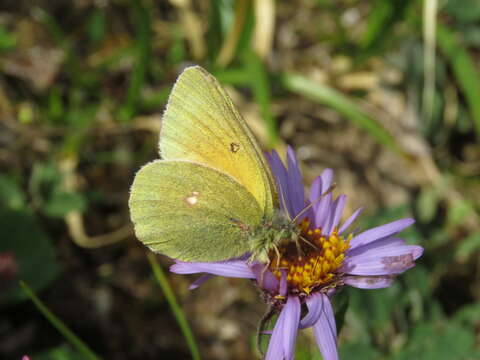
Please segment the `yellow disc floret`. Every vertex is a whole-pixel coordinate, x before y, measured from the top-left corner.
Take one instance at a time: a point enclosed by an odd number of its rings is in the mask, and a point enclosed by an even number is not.
[[[278,247],[279,252],[273,251],[270,254],[270,263],[269,268],[279,280],[282,276],[282,271],[286,275],[286,279],[290,290],[295,292],[309,294],[314,289],[322,287],[335,286],[338,279],[338,270],[341,266],[345,257],[345,253],[349,246],[351,236],[344,240],[338,233],[338,229],[334,229],[329,235],[322,234],[322,229],[318,228],[310,229],[310,221],[306,218],[299,225],[301,232],[301,236],[295,241],[290,241],[283,244]]]

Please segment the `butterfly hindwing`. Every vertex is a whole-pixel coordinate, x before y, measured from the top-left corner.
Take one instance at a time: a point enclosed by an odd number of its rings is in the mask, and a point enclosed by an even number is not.
[[[248,239],[249,230],[261,224],[263,220],[263,212],[250,192],[230,176],[209,167],[189,161],[158,160],[144,166],[137,174],[133,183],[129,202],[131,217],[134,223],[137,237],[152,250],[183,261],[218,261],[242,255],[249,250]]]

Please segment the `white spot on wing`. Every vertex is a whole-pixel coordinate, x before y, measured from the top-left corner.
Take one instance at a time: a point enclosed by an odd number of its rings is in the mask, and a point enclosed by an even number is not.
[[[186,197],[185,200],[187,203],[188,204],[192,206],[196,205],[198,202],[198,198],[200,194],[199,192],[195,191],[193,191],[190,196]]]

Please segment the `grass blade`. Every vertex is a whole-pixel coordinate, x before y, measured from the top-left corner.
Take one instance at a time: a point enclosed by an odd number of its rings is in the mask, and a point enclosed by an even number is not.
[[[436,55],[435,51],[436,49],[435,42],[436,24],[438,1],[436,0],[427,0],[424,2],[423,19],[424,56],[424,72],[423,97],[422,111],[425,123],[430,126],[431,124],[434,109],[435,91],[435,59]]]
[[[36,307],[55,328],[70,342],[85,359],[99,360],[100,358],[78,337],[74,333],[55,315],[49,310],[35,294],[31,288],[23,281],[20,281],[20,285],[25,293],[29,297]]]
[[[197,360],[201,359],[199,351],[195,341],[194,337],[184,313],[178,303],[166,277],[162,270],[158,264],[154,254],[152,253],[148,253],[148,258],[155,277],[160,286],[173,313],[179,325],[184,336],[192,356],[192,359]]]
[[[249,3],[249,0],[239,0],[236,4],[234,19],[233,25],[224,41],[222,47],[219,52],[216,62],[218,66],[223,67],[227,66],[233,59],[235,55],[242,32],[243,32],[246,20]]]
[[[273,42],[275,30],[275,23],[276,5],[274,0],[255,0],[254,3],[255,24],[252,42],[253,47],[258,56],[262,59],[265,60],[271,52],[273,46]]]
[[[281,80],[284,87],[288,90],[297,94],[305,96],[313,100],[330,107],[336,110],[351,121],[365,130],[381,144],[398,153],[402,153],[396,142],[394,137],[378,122],[363,112],[352,100],[333,89],[327,86],[316,83],[300,75],[288,73],[283,75]]]
[[[136,33],[135,50],[135,62],[131,74],[124,107],[120,110],[120,119],[127,122],[131,117],[135,115],[141,95],[141,91],[144,84],[150,59],[151,45],[151,21],[149,9],[143,6],[141,0],[134,0],[133,3],[135,29]]]
[[[270,84],[267,72],[263,63],[256,53],[248,51],[244,57],[245,68],[248,75],[250,87],[252,91],[257,104],[259,105],[262,118],[266,125],[268,137],[268,147],[273,148],[278,140],[277,123],[271,111],[271,95]]]
[[[474,61],[455,33],[446,27],[439,24],[437,30],[437,42],[440,49],[446,56],[451,66],[457,81],[466,99],[470,113],[472,117],[477,134],[477,138],[480,139],[480,74],[477,70]]]

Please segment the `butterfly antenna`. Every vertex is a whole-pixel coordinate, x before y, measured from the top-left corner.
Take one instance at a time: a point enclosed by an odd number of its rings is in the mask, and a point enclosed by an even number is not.
[[[288,209],[284,195],[282,187],[280,182],[278,182],[278,185],[280,189],[280,197],[283,207],[284,208],[288,218],[292,223],[294,222],[291,218]]]
[[[299,254],[301,258],[302,257],[305,255],[305,254],[300,245],[300,243],[298,239],[299,238],[295,239],[295,244],[298,256]]]
[[[308,240],[304,237],[300,235],[299,237],[300,239],[301,240],[312,247],[315,250],[319,250],[318,247],[313,244]]]
[[[291,222],[293,223],[297,221],[300,216],[301,216],[307,211],[315,204],[319,201],[325,196],[332,192],[335,189],[336,185],[335,183],[329,187],[327,191],[318,197],[312,202],[299,212]]]

